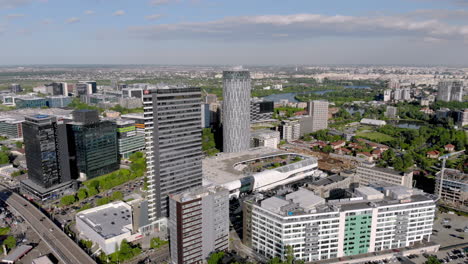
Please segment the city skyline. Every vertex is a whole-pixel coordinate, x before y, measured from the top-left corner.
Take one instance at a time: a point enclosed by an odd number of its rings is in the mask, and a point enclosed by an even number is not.
[[[3,65],[42,64],[235,64],[254,65],[277,64],[338,64],[465,65],[468,58],[468,2],[461,0],[442,1],[438,0],[401,0],[384,3],[367,0],[351,3],[347,1],[295,1],[295,3],[258,1],[215,2],[206,0],[161,0],[130,2],[126,1],[81,1],[63,3],[55,0],[1,0],[0,5],[0,38],[4,47],[0,52]]]

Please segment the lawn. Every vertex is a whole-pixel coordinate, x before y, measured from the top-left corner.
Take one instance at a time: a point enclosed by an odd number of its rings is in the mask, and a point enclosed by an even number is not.
[[[384,142],[388,142],[394,140],[394,138],[386,134],[378,132],[357,132],[356,136],[360,137],[373,141]]]

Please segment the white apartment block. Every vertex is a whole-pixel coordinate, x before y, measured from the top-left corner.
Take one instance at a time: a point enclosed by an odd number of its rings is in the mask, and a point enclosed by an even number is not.
[[[434,219],[435,203],[431,197],[421,191],[400,186],[383,187],[382,193],[370,187],[358,188],[354,194],[354,198],[326,201],[311,192],[303,189],[285,196],[274,196],[266,199],[256,196],[244,202],[244,243],[257,252],[269,258],[278,256],[284,259],[289,245],[293,248],[294,258],[310,262],[410,246],[418,242],[430,241]]]

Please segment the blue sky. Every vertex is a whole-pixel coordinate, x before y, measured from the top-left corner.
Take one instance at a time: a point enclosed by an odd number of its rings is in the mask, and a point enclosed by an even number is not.
[[[234,0],[0,0],[0,64],[206,64],[365,64],[468,65],[468,0]]]

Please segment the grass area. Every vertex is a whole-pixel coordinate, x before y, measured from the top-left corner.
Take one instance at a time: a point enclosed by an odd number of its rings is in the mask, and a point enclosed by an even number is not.
[[[372,141],[385,142],[393,141],[394,139],[394,138],[386,134],[385,134],[378,132],[357,132],[356,136],[364,138]]]

